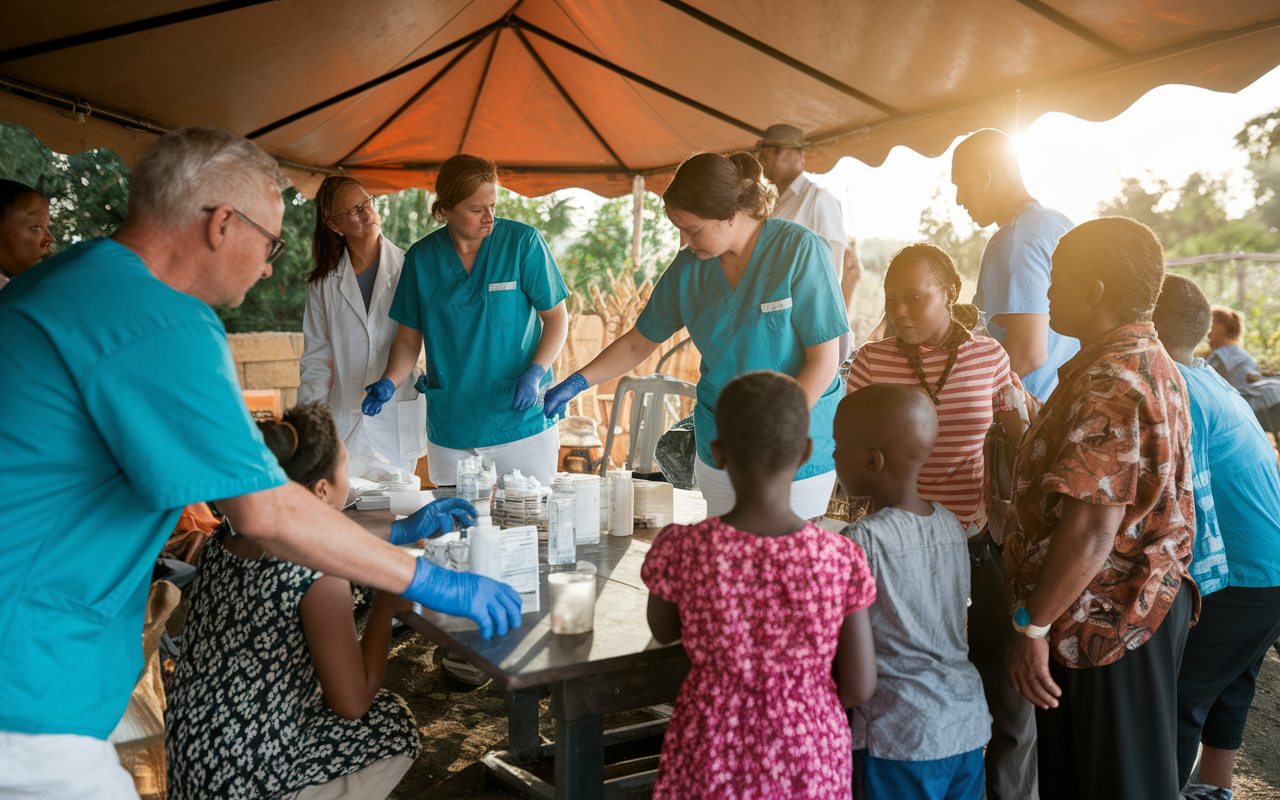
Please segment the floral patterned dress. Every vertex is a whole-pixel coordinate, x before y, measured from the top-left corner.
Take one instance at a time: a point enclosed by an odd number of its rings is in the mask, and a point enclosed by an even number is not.
[[[342,719],[325,704],[306,641],[298,609],[305,592],[322,573],[268,556],[255,560],[243,560],[223,548],[230,527],[223,521],[202,550],[190,594],[190,609],[183,633],[183,651],[177,663],[166,715],[166,751],[170,800],[193,798],[281,798],[308,786],[323,784],[395,755],[417,756],[419,746],[415,720],[402,698],[385,690],[379,691],[366,715],[356,720]],[[363,631],[371,605],[372,591],[353,586],[358,630]]]
[[[685,647],[694,666],[682,685],[663,744],[653,799],[704,798],[847,800],[851,795],[851,738],[845,711],[838,698],[831,670],[840,627],[846,616],[873,603],[876,586],[861,549],[851,541],[810,524],[792,534],[779,537],[760,536],[734,529],[715,517],[691,526],[670,525],[657,536],[641,571],[652,594],[678,605]]]

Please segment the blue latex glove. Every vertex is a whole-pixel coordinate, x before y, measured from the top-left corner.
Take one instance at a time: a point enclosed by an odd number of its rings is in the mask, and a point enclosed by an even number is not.
[[[453,531],[455,525],[468,526],[475,525],[477,512],[472,503],[460,498],[449,498],[434,501],[403,520],[397,520],[392,523],[390,543],[394,545],[407,544]]]
[[[381,411],[382,407],[393,395],[396,387],[389,379],[384,378],[366,387],[367,396],[362,402],[362,410],[365,416],[375,416]]]
[[[547,419],[553,419],[562,415],[568,402],[581,392],[588,388],[588,381],[579,373],[575,372],[570,377],[548,390],[544,396],[544,413]]]
[[[518,628],[521,624],[521,599],[514,589],[507,585],[486,577],[470,573],[456,572],[439,567],[419,556],[413,581],[402,596],[440,613],[466,617],[476,622],[484,639],[489,640],[495,631],[500,636],[506,634],[509,628]]]
[[[524,411],[533,406],[536,401],[540,382],[545,373],[545,369],[540,365],[534,363],[529,365],[518,379],[511,408],[516,411]]]

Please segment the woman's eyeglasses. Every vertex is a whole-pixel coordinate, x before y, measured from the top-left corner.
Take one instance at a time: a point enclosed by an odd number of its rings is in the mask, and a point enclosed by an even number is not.
[[[348,211],[330,215],[327,220],[334,220],[342,218],[349,218],[354,219],[370,209],[373,199],[372,197],[366,196],[366,200],[362,202]]]

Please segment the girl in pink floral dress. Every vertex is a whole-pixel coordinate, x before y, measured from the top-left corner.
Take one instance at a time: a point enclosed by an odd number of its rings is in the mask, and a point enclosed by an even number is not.
[[[648,620],[656,640],[667,643],[682,637],[693,666],[681,689],[664,739],[654,800],[701,798],[848,800],[851,796],[851,738],[844,709],[866,702],[875,690],[875,655],[866,609],[875,599],[875,583],[859,546],[799,518],[789,510],[790,483],[810,453],[808,398],[798,382],[780,373],[761,371],[739,376],[722,391],[716,407],[717,440],[711,444],[717,467],[728,471],[738,502],[728,514],[689,526],[671,525],[658,535],[641,570],[650,592]]]

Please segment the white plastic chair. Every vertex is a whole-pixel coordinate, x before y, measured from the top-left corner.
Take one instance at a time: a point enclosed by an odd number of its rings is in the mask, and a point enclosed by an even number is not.
[[[634,471],[651,473],[656,471],[654,456],[658,439],[666,431],[665,415],[668,410],[668,397],[686,397],[696,399],[696,385],[667,375],[655,374],[647,376],[623,378],[619,380],[614,396],[600,473],[605,476],[617,426],[618,418],[627,393],[632,394],[628,433],[629,441],[625,467]],[[679,410],[671,412],[679,419]]]

